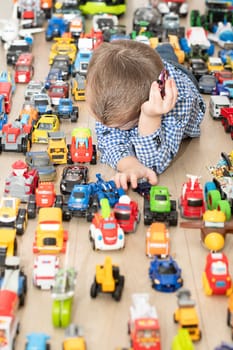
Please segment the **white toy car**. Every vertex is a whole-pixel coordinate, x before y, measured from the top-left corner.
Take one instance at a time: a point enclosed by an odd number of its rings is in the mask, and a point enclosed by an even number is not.
[[[54,255],[39,255],[35,258],[34,262],[33,277],[33,284],[37,287],[43,290],[49,290],[54,286],[55,280],[55,276],[60,266],[59,265],[59,260],[58,256]]]

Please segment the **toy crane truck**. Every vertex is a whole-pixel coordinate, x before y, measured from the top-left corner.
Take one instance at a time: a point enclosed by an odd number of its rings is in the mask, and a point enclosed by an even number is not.
[[[187,329],[190,335],[192,341],[199,341],[201,338],[201,331],[199,327],[199,320],[195,306],[195,301],[191,299],[191,295],[190,290],[182,288],[177,294],[177,299],[178,307],[175,312],[174,315],[174,321],[175,323],[179,323],[179,327]]]
[[[149,294],[143,293],[136,293],[132,295],[132,305],[130,308],[130,318],[128,324],[128,332],[130,336],[131,348],[120,348],[116,350],[144,350],[148,349],[153,350],[161,350],[160,335],[160,327],[158,319],[157,312],[155,307],[149,304]]]

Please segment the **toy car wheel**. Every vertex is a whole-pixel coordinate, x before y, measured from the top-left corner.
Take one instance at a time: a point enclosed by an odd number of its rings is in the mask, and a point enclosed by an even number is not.
[[[30,151],[30,140],[28,138],[24,138],[22,141],[21,147],[22,151],[22,152],[25,156],[27,152]]]
[[[96,280],[94,280],[93,284],[91,286],[90,295],[92,298],[96,298],[98,293],[98,286]]]
[[[2,138],[0,138],[0,155],[2,152]]]
[[[229,200],[220,200],[218,203],[217,210],[224,212],[227,221],[230,220],[231,216],[231,207],[229,202],[227,201]]]
[[[204,188],[205,196],[206,202],[207,200],[207,199],[209,191],[214,190],[216,190],[216,184],[213,182],[207,182],[205,185],[205,190]]]
[[[55,207],[62,208],[63,203],[63,199],[62,195],[57,195],[56,198],[55,203]]]
[[[217,190],[212,190],[208,192],[207,199],[207,203],[208,209],[212,210],[217,208],[218,204],[221,199],[221,195],[219,191]]]
[[[17,240],[15,237],[14,244],[14,255],[17,255]]]
[[[71,220],[71,216],[72,216],[68,209],[68,206],[63,206],[62,211],[62,217],[64,221],[69,221]]]
[[[93,145],[93,149],[92,158],[90,164],[92,165],[96,165],[97,163],[97,156],[96,145]]]
[[[27,223],[27,213],[26,209],[24,209],[20,208],[18,213],[16,221],[16,231],[18,235],[23,235],[26,229]]]
[[[112,296],[116,301],[120,301],[122,294],[124,282],[123,282],[124,280],[124,276],[120,276],[120,279],[123,279],[122,283],[119,283],[116,288],[112,295]],[[123,286],[122,284],[123,283]]]
[[[178,320],[176,318],[175,312],[173,315],[173,319],[174,323],[178,323]]]
[[[34,219],[36,216],[36,206],[35,195],[33,194],[29,196],[28,204],[27,208],[28,218],[30,219]]]

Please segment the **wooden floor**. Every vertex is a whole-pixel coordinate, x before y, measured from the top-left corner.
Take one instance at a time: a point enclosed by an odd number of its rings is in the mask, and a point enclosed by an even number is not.
[[[145,234],[147,227],[141,222],[136,233],[126,236],[126,248],[122,251],[109,253],[92,251],[88,236],[89,224],[83,219],[74,218],[68,223],[64,223],[69,233],[69,248],[67,256],[62,258],[70,266],[76,268],[78,273],[76,291],[73,307],[72,321],[82,327],[88,350],[113,350],[117,347],[129,347],[129,341],[127,331],[127,325],[132,292],[149,293],[151,303],[157,307],[161,329],[161,341],[163,350],[169,350],[174,336],[177,332],[177,326],[173,321],[173,314],[177,306],[176,294],[159,293],[152,289],[148,274],[148,269],[150,261],[145,255]],[[184,281],[184,286],[190,290],[195,301],[200,319],[200,327],[202,331],[202,340],[195,345],[195,349],[204,350],[212,350],[223,340],[230,342],[231,338],[231,332],[226,323],[227,296],[205,296],[202,288],[201,277],[204,268],[207,251],[200,245],[200,234],[198,230],[182,230],[179,226],[170,228],[171,240],[171,252],[181,267]],[[212,119],[209,114],[208,104],[209,96],[205,96],[207,110],[201,129],[201,138],[190,141],[185,141],[182,145],[178,155],[171,166],[159,177],[159,184],[168,186],[173,199],[179,199],[182,184],[186,179],[186,174],[200,175],[202,184],[212,179],[206,167],[216,164],[222,151],[230,152],[232,148],[232,141],[229,135],[225,134],[220,122]],[[61,344],[64,337],[64,329],[53,329],[51,318],[52,303],[51,292],[37,290],[32,284],[33,255],[32,248],[36,223],[36,219],[29,221],[26,232],[22,237],[18,237],[19,251],[21,263],[28,278],[28,292],[25,305],[20,311],[20,333],[17,339],[16,350],[24,349],[27,334],[31,332],[47,332],[51,337],[51,349],[61,349]],[[94,277],[96,264],[102,264],[106,255],[111,256],[114,263],[119,264],[121,272],[125,277],[125,286],[122,299],[118,304],[108,295],[99,295],[96,300],[90,298],[90,287]],[[49,69],[48,62],[48,55],[52,44],[45,41],[44,33],[35,36],[35,41],[33,50],[35,55],[35,79],[45,79]],[[12,163],[18,159],[23,159],[23,155],[4,152],[0,157],[0,189],[3,194],[5,177],[10,173]],[[129,1],[126,15],[121,18],[121,22],[127,25],[128,31],[132,31],[132,14],[136,8],[145,5],[148,1],[136,0]],[[10,116],[12,122],[18,115],[23,103],[24,85],[18,85],[13,101],[13,107]],[[90,127],[94,131],[94,120],[89,116],[84,102],[79,102],[80,118],[77,125]],[[107,166],[99,164],[90,166],[90,180],[95,182],[95,174],[100,172],[106,180],[111,178],[113,171]],[[230,261],[230,267],[233,277],[233,238],[228,234],[224,250]],[[4,0],[1,14],[5,19],[11,15],[12,7],[12,0]],[[64,121],[61,126],[69,141],[73,125],[68,121]],[[204,9],[204,0],[190,1],[190,9]],[[5,50],[0,45],[0,70],[6,68]],[[143,207],[142,198],[137,194],[130,192],[131,197],[138,201],[141,212]],[[46,149],[45,145],[33,145],[32,150]],[[62,167],[58,167],[58,180],[62,171]],[[184,24],[188,26],[188,17]],[[59,190],[59,181],[56,188]]]

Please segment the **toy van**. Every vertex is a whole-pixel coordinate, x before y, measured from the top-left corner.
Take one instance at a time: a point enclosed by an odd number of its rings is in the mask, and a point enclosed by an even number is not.
[[[15,68],[15,82],[18,83],[30,83],[28,82],[32,79],[34,72],[34,67],[33,65],[34,61],[34,57],[32,53],[21,53],[16,63]]]
[[[211,97],[210,95],[209,106],[209,112],[213,119],[220,119],[220,109],[224,107],[230,107],[230,100],[227,96],[223,96],[217,95],[218,96],[213,95]]]

